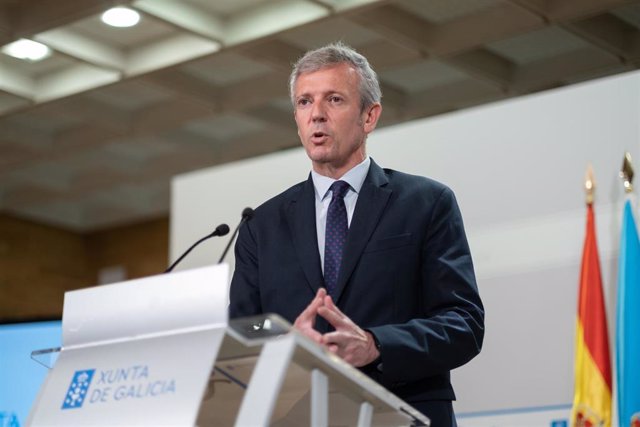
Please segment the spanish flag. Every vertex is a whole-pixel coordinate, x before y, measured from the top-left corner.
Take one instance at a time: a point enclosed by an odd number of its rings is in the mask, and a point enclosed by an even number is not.
[[[602,286],[600,266],[595,233],[595,222],[592,204],[588,204],[586,234],[584,244],[578,302],[575,357],[575,383],[574,400],[572,412],[572,426],[580,427],[593,426],[611,426],[611,415],[612,375],[606,315]]]

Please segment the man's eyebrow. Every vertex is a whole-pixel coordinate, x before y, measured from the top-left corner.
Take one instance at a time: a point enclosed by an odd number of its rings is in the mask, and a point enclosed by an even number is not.
[[[341,96],[346,97],[346,93],[339,90],[337,90],[331,89],[320,93],[321,96],[327,96],[337,94]],[[312,96],[310,92],[303,92],[305,93],[296,94],[294,95],[296,99],[299,98],[304,97],[308,97]]]

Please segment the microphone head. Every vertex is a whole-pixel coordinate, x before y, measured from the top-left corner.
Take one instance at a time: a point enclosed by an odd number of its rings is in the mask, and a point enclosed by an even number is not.
[[[229,233],[230,229],[228,225],[223,223],[217,226],[214,232],[217,236],[223,236]]]
[[[248,207],[246,207],[242,212],[242,219],[245,220],[250,220],[253,216],[254,215],[254,211],[252,208]]]

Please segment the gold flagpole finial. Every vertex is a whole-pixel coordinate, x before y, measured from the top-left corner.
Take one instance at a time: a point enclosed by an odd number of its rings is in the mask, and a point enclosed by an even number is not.
[[[585,176],[585,184],[586,202],[588,205],[592,205],[594,200],[595,184],[593,169],[591,163],[588,163],[587,170]]]
[[[633,191],[633,187],[632,183],[634,175],[634,171],[633,169],[631,157],[629,152],[625,152],[622,168],[620,172],[620,176],[623,180],[623,183],[626,193],[629,193]]]

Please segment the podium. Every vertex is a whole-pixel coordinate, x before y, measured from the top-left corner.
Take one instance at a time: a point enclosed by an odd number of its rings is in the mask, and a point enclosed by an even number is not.
[[[297,332],[283,319],[274,314],[227,320],[228,269],[226,265],[213,266],[69,292],[64,296],[62,349],[34,352],[34,357],[55,359],[45,380],[27,421],[29,426],[112,426],[116,425],[247,426],[408,426],[429,425],[428,418],[359,371]]]

